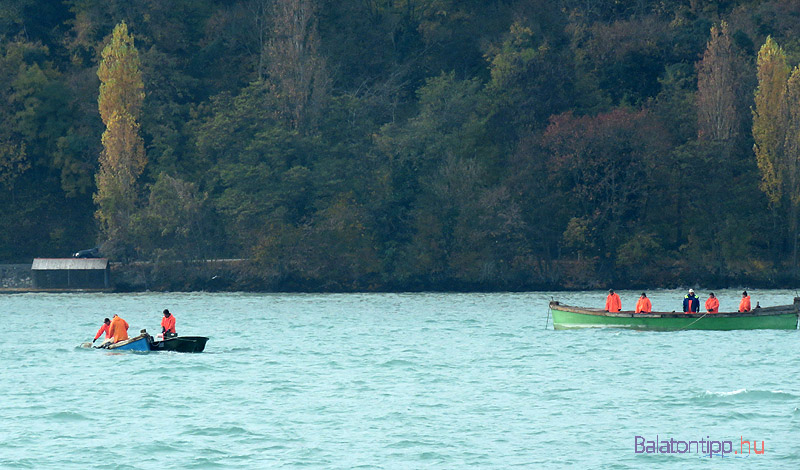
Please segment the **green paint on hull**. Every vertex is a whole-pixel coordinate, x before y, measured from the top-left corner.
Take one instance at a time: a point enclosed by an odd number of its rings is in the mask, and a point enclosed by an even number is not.
[[[551,307],[554,329],[558,330],[580,328],[619,328],[660,331],[673,331],[686,329],[697,330],[721,330],[784,329],[793,330],[797,328],[798,314],[790,312],[772,315],[745,315],[729,316],[720,314],[696,315],[655,315],[649,316],[633,314],[622,316],[609,316],[594,314],[589,314],[560,310],[556,307]]]

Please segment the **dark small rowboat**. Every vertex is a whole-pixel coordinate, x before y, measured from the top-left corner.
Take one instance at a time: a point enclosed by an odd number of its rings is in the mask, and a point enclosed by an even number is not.
[[[95,349],[124,350],[140,351],[144,352],[149,351],[170,351],[190,353],[198,353],[203,351],[209,338],[197,336],[177,336],[166,338],[162,340],[157,340],[147,333],[146,330],[141,330],[141,335],[116,343],[104,343],[100,346],[94,346]],[[82,343],[82,347],[89,348],[93,347],[92,342]]]
[[[209,338],[197,336],[177,336],[159,341],[153,340],[150,345],[150,350],[155,351],[170,351],[192,353],[198,353],[203,351]]]

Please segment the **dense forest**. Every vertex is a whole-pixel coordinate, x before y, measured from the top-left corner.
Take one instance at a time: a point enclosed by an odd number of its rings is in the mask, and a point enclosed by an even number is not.
[[[800,2],[744,0],[170,0],[3,0],[0,11],[0,261],[23,262],[41,256],[62,257],[94,245],[114,261],[170,263],[212,259],[243,259],[247,288],[328,290],[527,289],[540,287],[667,286],[685,283],[791,285],[798,277],[798,209],[800,205],[800,57]]]

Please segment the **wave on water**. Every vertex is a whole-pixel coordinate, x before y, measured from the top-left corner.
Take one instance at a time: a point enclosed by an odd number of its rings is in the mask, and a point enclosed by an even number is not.
[[[255,348],[247,347],[232,347],[232,348],[215,351],[218,353],[239,353],[250,352],[255,350]],[[207,351],[206,354],[208,354]]]
[[[45,418],[50,420],[57,421],[86,421],[92,419],[80,413],[65,411],[67,412],[59,412],[51,413],[45,416]]]
[[[729,396],[738,395],[743,393],[747,393],[746,389],[743,388],[741,389],[728,392],[714,392],[706,390],[704,393],[704,396]]]
[[[427,451],[429,452],[424,452],[420,454],[419,455],[419,459],[422,460],[431,460],[444,461],[446,460],[447,456],[444,455],[437,452],[433,452]]]
[[[280,385],[274,387],[269,390],[270,393],[298,394],[302,392],[301,388],[290,385]]]
[[[517,335],[513,333],[503,332],[499,332],[501,333],[494,333],[490,334],[490,336],[504,338],[515,338],[519,335]]]
[[[781,390],[749,390],[745,388],[731,391],[722,391],[716,392],[707,390],[700,395],[700,398],[727,398],[729,397],[739,399],[739,398],[746,399],[798,399],[797,395]]]
[[[205,436],[229,436],[250,435],[254,434],[239,426],[231,425],[233,426],[211,427],[196,427],[195,428],[184,432],[188,435]]]
[[[419,447],[430,447],[438,443],[427,440],[423,440],[401,439],[401,440],[390,443],[385,446],[387,448],[399,449],[403,449]]]
[[[393,359],[380,364],[380,367],[413,367],[417,365],[412,362],[406,360],[398,359]]]

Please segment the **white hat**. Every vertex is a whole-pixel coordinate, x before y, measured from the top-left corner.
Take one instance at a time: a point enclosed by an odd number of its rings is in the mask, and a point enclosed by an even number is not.
[[[694,290],[690,288],[688,292],[690,293],[694,293]]]

